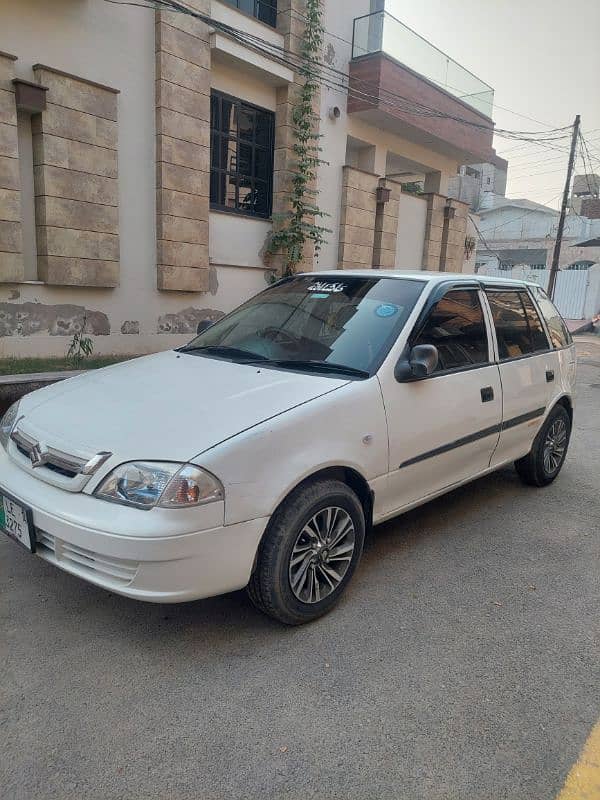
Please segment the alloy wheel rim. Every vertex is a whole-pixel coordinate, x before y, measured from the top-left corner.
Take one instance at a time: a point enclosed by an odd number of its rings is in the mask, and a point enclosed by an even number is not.
[[[290,586],[295,597],[303,603],[312,604],[319,602],[329,595],[339,586],[347,572],[353,557],[356,539],[354,523],[347,511],[339,507],[327,507],[320,510],[304,525],[297,538],[291,553],[288,571]]]
[[[557,471],[561,464],[565,455],[567,440],[567,430],[565,422],[561,419],[557,419],[552,424],[546,436],[543,448],[543,461],[544,469],[547,474],[551,474]]]

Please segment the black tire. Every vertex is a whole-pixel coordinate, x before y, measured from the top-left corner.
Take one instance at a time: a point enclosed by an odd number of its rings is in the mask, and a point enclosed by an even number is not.
[[[287,625],[299,625],[313,620],[327,613],[337,602],[350,580],[361,557],[365,535],[365,520],[363,508],[357,496],[346,484],[336,480],[316,480],[305,484],[295,490],[274,515],[259,548],[256,566],[247,589],[251,601],[263,613]],[[328,508],[337,509],[348,530],[347,516],[353,525],[351,559],[343,565],[345,572],[333,590],[326,586],[328,594],[318,601],[306,602],[299,598],[292,587],[291,566],[292,554],[296,546],[308,547],[300,542],[306,528],[319,515],[326,515]],[[320,562],[321,550],[316,556],[311,548],[309,560],[317,560],[308,568],[325,576],[324,570],[331,569],[333,562]],[[315,537],[315,547],[322,547]],[[330,556],[335,558],[333,547]]]
[[[535,439],[531,450],[528,455],[515,462],[515,468],[520,478],[525,484],[540,487],[546,486],[553,482],[558,475],[563,465],[567,453],[571,431],[571,421],[568,413],[563,405],[557,405],[552,409]],[[552,432],[557,427],[564,432],[564,448],[562,454],[558,457],[553,457],[551,464],[545,458],[545,452],[552,438]]]

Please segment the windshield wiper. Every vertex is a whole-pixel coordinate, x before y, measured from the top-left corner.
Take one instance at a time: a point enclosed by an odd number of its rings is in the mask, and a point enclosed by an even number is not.
[[[370,376],[369,372],[364,370],[341,364],[312,360],[280,359],[268,359],[268,365],[277,366],[285,368],[305,370],[327,373],[336,373],[354,377],[367,378]]]
[[[268,361],[267,357],[244,349],[234,347],[219,345],[187,345],[177,349],[178,352],[189,353],[205,353],[209,355],[221,356],[226,358],[243,359],[245,363],[261,362]]]

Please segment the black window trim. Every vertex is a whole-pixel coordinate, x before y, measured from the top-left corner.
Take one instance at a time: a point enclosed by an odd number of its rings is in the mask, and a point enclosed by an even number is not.
[[[485,327],[488,347],[488,361],[461,366],[435,372],[430,375],[420,378],[418,382],[430,380],[455,374],[494,366],[496,362],[490,359],[490,349],[494,357],[493,341],[490,334],[495,335],[495,330],[489,326],[485,306],[480,296],[483,286],[477,281],[444,281],[435,286],[429,295],[409,335],[403,356],[407,356],[415,340],[421,332],[432,310],[439,301],[452,291],[477,291]]]
[[[264,214],[249,211],[245,209],[233,208],[210,200],[210,188],[209,193],[210,210],[215,212],[231,214],[244,217],[269,221],[272,219],[273,207],[274,152],[275,146],[275,111],[257,105],[211,87],[211,98],[218,97],[220,101],[224,99],[233,103],[240,107],[244,107],[267,115],[271,118],[270,131],[270,140],[268,148],[263,148],[269,150],[268,177],[258,179],[267,183],[268,212]],[[223,132],[213,128],[212,119],[209,124],[210,134],[210,173],[211,179],[213,172],[213,135],[218,134],[220,138]],[[214,170],[220,174],[228,174],[226,170],[219,167]],[[253,161],[256,148],[256,143],[249,143],[253,150]],[[251,175],[252,179],[257,180],[256,175]],[[239,136],[236,135],[236,141],[239,142]],[[234,174],[239,176],[239,172]]]
[[[531,357],[548,353],[554,351],[544,318],[536,304],[528,285],[524,284],[523,285],[493,286],[484,285],[483,290],[486,295],[491,292],[500,292],[505,293],[508,291],[519,293],[525,292],[531,300],[542,324],[542,328],[547,341],[548,347],[541,349],[537,349],[523,355],[506,358],[500,357],[496,328],[491,307],[490,308],[490,317],[496,348],[497,363],[502,364],[520,360]],[[527,310],[523,307],[525,314]]]
[[[235,9],[240,13],[255,20],[259,23],[267,26],[271,29],[277,29],[277,21],[278,5],[277,0],[254,0],[254,13],[249,12],[239,7],[239,0],[220,0],[225,4]],[[274,22],[269,22],[258,17],[256,13],[257,7],[262,4],[274,11]]]

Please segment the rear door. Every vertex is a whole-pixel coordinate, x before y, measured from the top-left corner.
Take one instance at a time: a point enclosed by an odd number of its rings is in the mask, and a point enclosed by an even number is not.
[[[426,379],[400,384],[393,375],[393,366],[379,375],[387,415],[390,459],[389,483],[383,513],[388,513],[419,501],[430,495],[478,474],[487,468],[498,439],[501,417],[501,390],[498,367],[493,361],[491,338],[482,304],[482,293],[477,286],[464,288],[455,284],[453,288],[436,290],[409,338],[408,348],[418,344],[434,344],[440,353],[437,371]]]
[[[498,288],[486,287],[486,294],[495,330],[503,399],[502,416],[502,428],[499,441],[491,462],[492,466],[521,457],[529,451],[552,397],[558,363],[554,352],[551,347],[539,313],[526,287]]]

